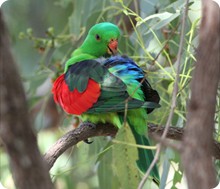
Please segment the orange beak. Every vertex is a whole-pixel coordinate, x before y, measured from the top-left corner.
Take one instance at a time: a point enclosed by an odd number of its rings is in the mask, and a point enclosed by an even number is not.
[[[112,55],[118,54],[117,53],[118,45],[118,41],[117,40],[113,40],[113,38],[108,45],[108,53]]]

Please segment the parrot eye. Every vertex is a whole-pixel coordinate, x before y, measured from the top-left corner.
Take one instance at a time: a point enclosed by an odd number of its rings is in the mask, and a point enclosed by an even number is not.
[[[101,38],[97,33],[95,37],[98,42],[99,40],[100,42]]]

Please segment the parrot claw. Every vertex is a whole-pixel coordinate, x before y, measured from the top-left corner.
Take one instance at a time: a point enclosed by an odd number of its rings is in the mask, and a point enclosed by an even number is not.
[[[96,127],[96,125],[90,122],[84,122],[80,125],[82,126],[89,127],[93,129],[97,128]],[[93,141],[89,141],[89,139],[85,139],[84,141],[86,144],[90,144],[94,142]]]
[[[89,139],[86,139],[83,141],[87,144],[89,144],[93,143],[93,141],[89,141]]]

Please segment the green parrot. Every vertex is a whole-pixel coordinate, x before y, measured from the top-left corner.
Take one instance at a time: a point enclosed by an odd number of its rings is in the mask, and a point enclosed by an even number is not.
[[[129,124],[137,144],[150,145],[148,140],[145,135],[147,131],[146,122],[148,113],[152,112],[154,108],[160,107],[159,102],[160,98],[156,90],[153,90],[150,84],[145,78],[144,72],[133,60],[126,56],[117,55],[118,39],[120,35],[120,29],[115,25],[108,22],[104,22],[95,25],[90,29],[86,38],[80,47],[73,52],[72,56],[66,63],[64,73],[55,80],[52,90],[55,102],[59,104],[67,114],[80,115],[83,121],[93,123],[91,124],[104,123],[109,123],[120,129],[124,123],[124,118],[125,106],[127,110],[126,122]],[[137,164],[141,171],[146,172],[153,158],[153,152],[149,150],[138,148],[138,157]],[[151,171],[151,175],[158,184],[159,178],[157,167],[153,167],[155,168]]]

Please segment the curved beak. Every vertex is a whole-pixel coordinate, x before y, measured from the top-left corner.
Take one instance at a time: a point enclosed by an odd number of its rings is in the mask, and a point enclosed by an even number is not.
[[[116,55],[118,50],[118,42],[119,41],[115,40],[112,39],[108,45],[108,54],[112,55]]]

